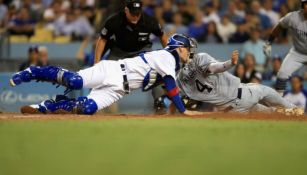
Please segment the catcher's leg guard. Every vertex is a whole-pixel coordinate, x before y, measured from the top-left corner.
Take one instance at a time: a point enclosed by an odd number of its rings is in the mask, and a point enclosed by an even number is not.
[[[45,114],[54,113],[58,110],[60,109],[66,113],[68,113],[72,111],[72,107],[76,105],[72,104],[72,102],[76,101],[74,99],[70,99],[67,97],[63,95],[57,95],[55,100],[49,99],[44,101],[39,104],[35,104],[21,107],[21,113],[26,114]]]
[[[82,77],[78,74],[77,73],[66,70],[59,67],[53,66],[48,66],[42,67],[36,66],[32,66],[28,68],[13,75],[12,79],[10,80],[10,84],[13,86],[19,85],[23,82],[28,82],[32,80],[45,81],[55,83],[57,83],[66,87],[69,89],[73,89],[77,90],[82,88],[83,86],[83,81]]]
[[[79,97],[77,100],[73,98],[69,98],[63,95],[57,95],[55,101],[53,100],[48,100],[44,101],[41,103],[36,105],[24,106],[21,108],[21,112],[25,114],[25,113],[30,114],[35,114],[39,113],[48,114],[53,113],[58,114],[75,113],[80,114],[91,115],[95,113],[98,109],[98,107],[95,101],[86,97]]]

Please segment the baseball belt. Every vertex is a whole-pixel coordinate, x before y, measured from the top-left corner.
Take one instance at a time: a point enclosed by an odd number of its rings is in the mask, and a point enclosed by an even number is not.
[[[123,73],[123,85],[125,93],[128,94],[130,93],[129,83],[127,78],[126,69],[124,64],[120,64],[121,69]]]
[[[237,99],[241,99],[242,95],[242,88],[238,88]],[[222,111],[226,113],[230,111],[235,107],[229,106]]]

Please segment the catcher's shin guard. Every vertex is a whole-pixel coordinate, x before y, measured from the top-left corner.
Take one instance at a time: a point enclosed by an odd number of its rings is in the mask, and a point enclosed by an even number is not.
[[[74,72],[71,72],[62,68],[54,66],[48,66],[42,67],[36,66],[32,66],[24,70],[14,74],[10,82],[11,85],[14,86],[21,84],[23,82],[29,82],[32,80],[45,81],[59,84],[64,86],[68,88],[68,89],[72,89],[77,90],[82,88],[83,86],[83,80],[81,76]]]
[[[61,95],[57,95],[55,100],[48,100],[44,101],[41,103],[36,105],[24,106],[21,109],[21,113],[26,114],[62,114],[73,113],[78,114],[91,115],[95,113],[98,109],[98,107],[95,101],[86,97],[79,97],[78,99],[70,98],[66,97],[68,96]]]
[[[50,99],[44,101],[39,104],[37,104],[26,106],[22,106],[21,109],[21,113],[26,114],[49,114],[53,113],[60,114],[70,113],[73,111],[73,107],[76,106],[75,103],[75,99],[71,99],[66,96],[62,95],[57,95],[55,100]]]

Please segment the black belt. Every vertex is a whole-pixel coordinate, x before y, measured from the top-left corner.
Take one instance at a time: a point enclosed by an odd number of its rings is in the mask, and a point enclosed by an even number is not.
[[[242,93],[242,88],[238,88],[238,92],[237,97],[239,99],[241,99]]]
[[[124,64],[120,64],[121,68],[123,72],[123,85],[125,93],[128,94],[130,93],[129,83],[127,78],[125,66]]]
[[[238,88],[237,99],[241,99],[242,95],[242,88]],[[226,113],[232,110],[234,108],[231,106],[229,106],[223,110],[225,113]]]

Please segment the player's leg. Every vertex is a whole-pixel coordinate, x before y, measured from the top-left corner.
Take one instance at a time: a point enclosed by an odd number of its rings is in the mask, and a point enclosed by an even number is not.
[[[279,95],[277,91],[267,86],[261,85],[255,85],[258,90],[258,93],[261,94],[261,98],[259,99],[259,103],[270,107],[276,107],[291,108],[295,108],[296,106],[285,99]]]
[[[23,106],[21,109],[21,113],[32,113],[30,114],[41,113],[47,114],[54,113],[62,114],[65,113],[71,113],[80,114],[91,115],[97,112],[98,110],[103,109],[109,106],[120,99],[125,95],[124,91],[118,91],[108,88],[102,88],[98,89],[93,89],[87,97],[80,97],[76,99],[67,97],[62,95],[57,96],[55,100],[49,99],[51,100],[46,100],[36,105]]]
[[[231,111],[242,113],[246,113],[255,110],[261,111],[262,110],[268,111],[268,109],[262,109],[260,108],[264,106],[259,106],[259,104],[264,105],[268,107],[273,107],[273,106],[277,107],[281,107],[288,108],[295,107],[290,103],[288,102],[284,99],[273,89],[262,85],[256,84],[243,84],[242,91],[241,99],[237,99],[233,101],[231,105],[234,109]]]
[[[257,104],[251,108],[251,112],[262,113],[273,113],[275,110],[274,109],[258,103],[259,104]]]
[[[259,103],[267,106],[273,108],[275,112],[284,114],[289,115],[295,115],[299,116],[304,114],[304,109],[299,108],[285,99],[280,96],[278,92],[271,88],[263,85],[256,85],[259,87],[256,89],[260,89],[259,94],[261,94],[261,98],[259,99]]]
[[[85,88],[94,88],[98,87],[103,86],[104,81],[106,76],[111,76],[109,72],[120,71],[120,66],[115,62],[108,62],[104,61],[106,62],[101,62],[92,67],[76,72],[66,70],[60,67],[54,66],[44,66],[46,67],[32,66],[13,75],[12,79],[10,81],[11,85],[14,86],[21,84],[23,82],[29,82],[32,80],[45,81],[59,84],[64,86],[70,89],[76,89],[74,90]],[[117,76],[114,73],[113,76]]]
[[[83,85],[83,81],[82,77],[75,72],[69,71],[56,66],[46,66],[42,67],[36,66],[30,66],[30,67],[13,75],[11,81],[10,79],[10,84],[13,86],[19,85],[23,82],[29,82],[33,80],[41,81],[45,81],[62,85],[70,89],[82,89]]]
[[[294,72],[301,68],[304,64],[305,59],[304,56],[292,50],[287,54],[287,55],[285,58],[277,75],[277,79],[275,87],[278,93],[279,93],[282,97],[285,90],[287,81]]]

